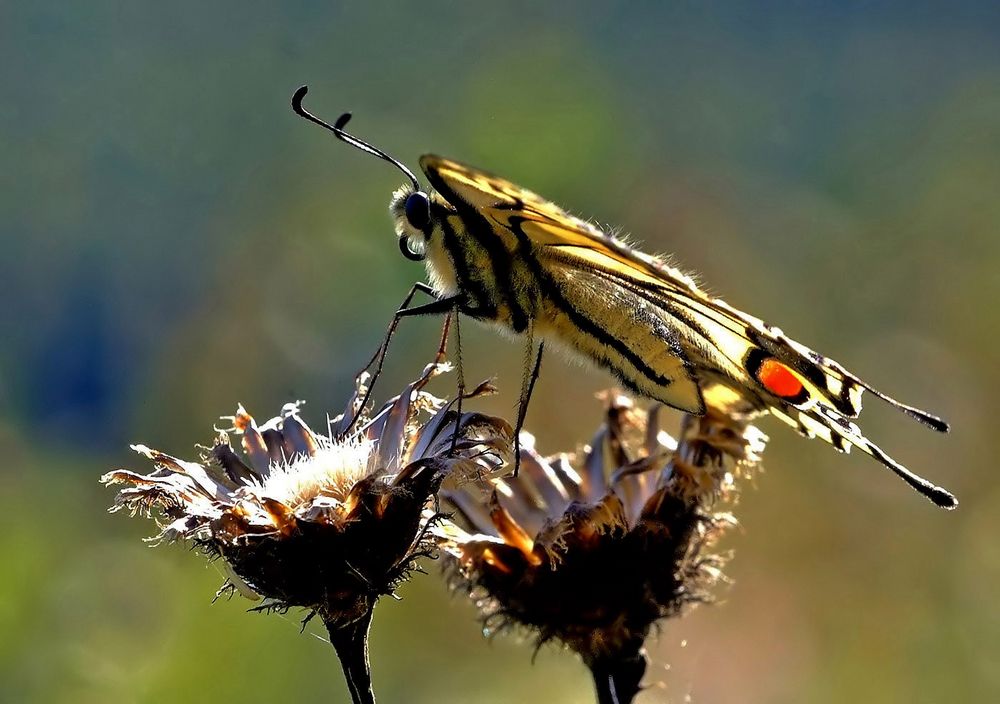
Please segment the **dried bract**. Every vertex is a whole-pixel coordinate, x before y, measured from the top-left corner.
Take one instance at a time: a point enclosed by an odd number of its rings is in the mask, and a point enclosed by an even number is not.
[[[725,528],[734,522],[729,514],[712,511],[714,503],[734,496],[734,475],[756,465],[766,439],[737,409],[712,406],[703,417],[684,416],[678,443],[659,429],[659,406],[646,413],[635,408],[629,398],[609,393],[606,419],[583,454],[542,458],[528,442],[522,450],[520,476],[493,481],[489,496],[479,496],[469,487],[442,494],[456,511],[457,521],[439,525],[434,530],[454,565],[458,581],[480,605],[487,633],[514,625],[525,627],[542,643],[555,639],[578,653],[593,672],[599,695],[614,696],[606,701],[632,701],[645,668],[643,643],[656,621],[682,613],[684,606],[709,599],[711,586],[720,579],[723,559],[710,549]]]

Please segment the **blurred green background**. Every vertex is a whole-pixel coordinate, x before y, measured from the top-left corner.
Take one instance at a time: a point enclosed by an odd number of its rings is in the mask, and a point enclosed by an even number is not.
[[[0,7],[0,292],[0,444],[5,459],[0,474],[0,702],[344,701],[346,690],[331,648],[287,618],[245,614],[246,601],[209,603],[222,575],[182,547],[146,548],[152,524],[105,514],[114,492],[96,484],[100,473],[115,466],[145,467],[126,447],[139,441],[188,458],[213,437],[212,424],[241,401],[260,418],[301,397],[314,424],[341,403],[404,292],[423,270],[398,255],[385,207],[400,175],[292,115],[287,103],[295,86],[310,84],[309,107],[328,118],[353,109],[353,129],[415,167],[418,155],[431,150],[499,172],[589,217],[614,224],[701,274],[710,289],[841,361],[891,395],[941,413],[954,429],[940,437],[870,399],[864,429],[899,460],[956,492],[963,503],[954,514],[936,510],[864,455],[840,456],[768,419],[766,471],[743,493],[724,602],[666,626],[656,641],[647,702],[983,702],[1000,700],[1000,487],[995,466],[1000,280],[1000,13],[996,3],[640,3],[213,3],[35,2],[7,0]],[[376,610],[372,644],[376,690],[384,702],[589,701],[589,676],[571,656],[546,648],[531,665],[531,648],[509,637],[485,642],[464,599],[450,595],[434,567]],[[609,381],[550,357],[527,422],[544,453],[572,448],[588,439],[601,413],[593,394]],[[466,375],[473,381],[496,373],[505,394],[482,407],[512,415],[520,380],[521,346],[466,324]],[[423,365],[436,342],[436,321],[406,323],[380,390],[389,394]]]

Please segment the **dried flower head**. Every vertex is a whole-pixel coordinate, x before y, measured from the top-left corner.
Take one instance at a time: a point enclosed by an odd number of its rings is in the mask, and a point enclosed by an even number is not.
[[[426,530],[429,518],[422,514],[444,479],[452,474],[481,477],[503,466],[509,452],[512,431],[506,421],[477,413],[457,413],[452,406],[423,390],[430,379],[448,368],[445,363],[434,363],[377,412],[353,421],[366,390],[363,374],[345,413],[329,422],[329,434],[316,433],[301,419],[299,403],[286,404],[280,415],[260,425],[241,407],[200,462],[188,462],[138,444],[134,449],[155,463],[156,471],[145,475],[121,469],[102,476],[104,484],[127,484],[117,495],[112,511],[123,509],[156,518],[162,530],[154,540],[189,540],[212,556],[223,558],[232,575],[222,589],[237,590],[250,597],[265,597],[264,608],[302,607],[321,617],[339,651],[363,648],[374,603],[380,596],[391,593],[412,566],[415,558],[433,547]],[[354,672],[343,662],[353,694],[367,676],[367,658],[352,652]],[[486,394],[493,389],[485,383],[463,398]],[[231,435],[239,438],[242,454],[229,443]]]
[[[453,562],[459,584],[479,603],[487,634],[515,625],[528,628],[540,644],[555,639],[579,654],[593,673],[600,701],[630,702],[634,697],[646,667],[643,642],[656,621],[682,613],[684,606],[709,599],[709,588],[720,579],[723,559],[709,550],[725,528],[734,522],[730,515],[711,511],[718,499],[734,498],[734,474],[757,464],[766,438],[734,406],[712,405],[703,417],[684,416],[678,443],[659,429],[659,406],[644,414],[627,397],[609,393],[605,422],[581,455],[542,458],[528,442],[523,444],[519,477],[492,480],[493,490],[485,500],[468,487],[442,493],[468,530],[450,521],[434,528],[442,546]]]

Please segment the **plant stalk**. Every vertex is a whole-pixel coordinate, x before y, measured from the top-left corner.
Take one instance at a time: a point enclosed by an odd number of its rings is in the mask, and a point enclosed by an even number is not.
[[[588,663],[594,681],[598,704],[631,704],[642,688],[640,683],[645,673],[647,665],[646,655],[640,644],[638,648],[629,650]]]
[[[372,688],[368,644],[368,635],[374,610],[369,609],[360,619],[345,625],[327,622],[326,624],[331,643],[335,649],[342,666],[348,688],[350,692],[353,704],[375,704],[375,696]]]

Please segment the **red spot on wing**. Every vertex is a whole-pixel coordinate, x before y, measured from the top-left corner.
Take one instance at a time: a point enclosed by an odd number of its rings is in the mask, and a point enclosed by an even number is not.
[[[761,365],[757,375],[759,380],[769,392],[783,398],[791,398],[800,394],[803,390],[803,385],[796,376],[788,367],[774,359],[766,359]]]

